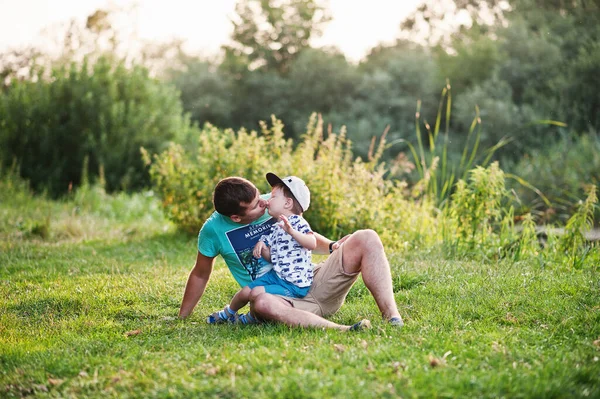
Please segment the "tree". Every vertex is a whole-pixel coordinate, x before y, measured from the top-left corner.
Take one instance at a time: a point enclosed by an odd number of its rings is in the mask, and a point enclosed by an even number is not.
[[[232,38],[233,44],[224,47],[226,53],[225,60],[230,69],[237,70],[241,64],[252,69],[262,69],[275,72],[284,75],[288,72],[291,63],[303,49],[309,48],[310,38],[321,35],[323,26],[330,20],[326,7],[317,0],[239,0],[236,6],[236,18],[232,21],[234,28]]]
[[[316,49],[306,49],[292,62],[288,76],[289,82],[289,91],[281,94],[289,99],[288,102],[289,106],[282,118],[288,125],[294,137],[299,138],[300,134],[305,132],[307,122],[311,113],[316,112],[323,115],[326,123],[344,124],[348,121],[335,120],[334,115],[344,113],[351,105],[360,84],[361,78],[355,66],[349,63],[341,53]]]
[[[232,121],[235,104],[232,94],[235,90],[232,79],[223,73],[214,63],[198,58],[187,58],[182,61],[184,66],[183,70],[171,70],[168,74],[168,81],[173,84],[179,89],[184,110],[190,115],[191,119],[201,126],[207,122],[223,128],[233,126]]]
[[[446,49],[451,48],[453,41],[462,40],[464,34],[469,34],[469,29],[473,28],[483,31],[489,30],[494,26],[499,26],[504,19],[504,15],[509,6],[507,0],[446,0],[442,1],[436,0],[426,0],[420,6],[401,23],[401,38],[424,44],[430,47],[440,46]]]
[[[358,67],[362,73],[354,95],[349,102],[349,107],[338,112],[336,116],[339,122],[347,125],[349,137],[356,143],[355,152],[366,158],[371,140],[375,136],[380,136],[389,124],[390,128],[388,139],[393,140],[401,138],[414,137],[415,127],[415,112],[419,99],[423,104],[421,111],[425,119],[431,122],[435,120],[439,97],[444,82],[441,78],[435,59],[427,48],[409,42],[399,41],[393,46],[377,46]],[[403,148],[395,146],[392,150],[397,152]]]

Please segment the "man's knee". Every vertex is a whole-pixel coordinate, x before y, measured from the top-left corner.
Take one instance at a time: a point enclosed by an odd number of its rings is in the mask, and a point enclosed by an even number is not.
[[[357,230],[352,236],[354,242],[350,247],[351,249],[355,249],[363,251],[365,250],[372,251],[383,250],[383,245],[381,240],[377,232],[371,229]]]
[[[385,253],[383,245],[379,236],[374,230],[367,229],[357,231],[344,243],[343,258],[343,267],[345,272],[351,274],[365,271],[364,268],[375,268],[379,267],[379,262],[365,262],[365,258],[371,260],[385,257]]]
[[[261,294],[265,292],[264,287],[262,287],[258,286],[260,287],[255,287],[248,293],[248,297],[250,302],[255,302],[256,298]]]

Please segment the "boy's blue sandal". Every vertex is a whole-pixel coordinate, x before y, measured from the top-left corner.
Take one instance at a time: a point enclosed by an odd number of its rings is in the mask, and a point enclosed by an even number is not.
[[[207,317],[207,323],[212,324],[220,324],[229,322],[233,322],[235,319],[236,313],[231,313],[231,308],[230,310],[228,305],[223,310],[215,312]]]
[[[248,324],[255,324],[259,323],[257,319],[250,314],[250,312],[248,312],[248,313],[237,315],[233,321],[234,323],[247,325]]]

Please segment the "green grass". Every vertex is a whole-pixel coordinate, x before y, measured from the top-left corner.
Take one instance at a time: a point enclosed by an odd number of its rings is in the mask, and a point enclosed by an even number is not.
[[[111,197],[92,190],[85,200],[54,202],[26,195],[0,193],[0,397],[234,397],[321,398],[440,397],[600,397],[600,282],[598,267],[581,270],[542,268],[535,262],[481,264],[470,260],[448,261],[435,250],[413,254],[390,254],[396,299],[407,325],[399,331],[382,322],[372,297],[360,279],[350,293],[346,304],[331,320],[346,324],[368,317],[373,323],[372,330],[356,333],[295,329],[273,324],[257,326],[207,326],[204,316],[225,305],[237,289],[223,262],[218,261],[206,293],[189,320],[176,319],[185,283],[196,254],[195,238],[177,232],[156,210],[155,200],[149,195]]]

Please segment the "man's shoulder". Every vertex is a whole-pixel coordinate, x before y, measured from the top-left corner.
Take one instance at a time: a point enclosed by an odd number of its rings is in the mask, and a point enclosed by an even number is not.
[[[202,230],[212,231],[216,233],[222,232],[226,232],[234,230],[251,229],[255,228],[255,226],[264,224],[266,222],[272,219],[266,211],[260,218],[253,222],[248,224],[242,224],[234,222],[228,217],[221,214],[216,211],[214,211],[212,215],[206,220],[202,228]]]
[[[200,235],[207,238],[214,235],[218,235],[226,231],[231,229],[233,222],[229,218],[222,215],[215,211],[205,220],[205,221],[200,231]]]
[[[223,215],[219,214],[218,212],[214,211],[205,221],[202,228],[213,228],[217,225],[223,222],[222,217],[223,219]]]

